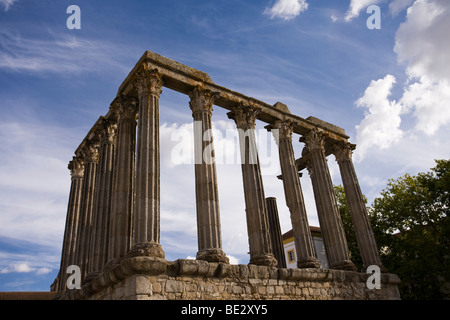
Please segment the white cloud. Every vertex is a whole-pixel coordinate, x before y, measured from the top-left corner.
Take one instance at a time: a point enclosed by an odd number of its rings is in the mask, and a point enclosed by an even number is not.
[[[23,262],[21,263],[15,263],[3,268],[0,270],[0,274],[13,273],[27,273],[34,272],[38,275],[47,274],[49,273],[53,270],[47,267],[38,267],[40,268],[35,267],[31,267],[28,262]]]
[[[308,9],[308,3],[304,0],[277,0],[274,5],[270,8],[265,8],[264,14],[270,15],[271,18],[280,18],[284,20],[290,20],[294,18],[304,11]]]
[[[405,89],[403,96],[400,101],[402,105],[411,110],[413,110],[413,114],[417,120],[416,129],[431,137],[433,135],[438,131],[440,127],[447,125],[450,121],[450,84],[445,79],[438,82],[431,81],[427,76],[422,76],[420,80],[409,85]]]
[[[74,36],[60,35],[55,35],[51,34],[47,39],[31,38],[25,38],[18,34],[14,34],[4,30],[0,31],[0,69],[4,69],[19,72],[47,72],[71,75],[96,70],[113,69],[117,69],[122,72],[129,72],[128,68],[120,64],[117,60],[120,55],[115,44],[111,44],[97,40],[93,41],[86,39],[79,39]]]
[[[433,140],[440,130],[450,123],[450,45],[447,38],[450,27],[450,2],[439,0],[417,0],[407,11],[406,21],[401,24],[396,34],[396,43],[394,49],[398,57],[398,61],[405,64],[408,80],[403,86],[403,93],[398,101],[390,101],[389,96],[396,79],[389,75],[382,79],[371,82],[363,97],[355,103],[359,106],[367,107],[369,112],[357,127],[357,140],[360,150],[355,153],[362,159],[371,146],[377,146],[381,149],[391,147],[394,142],[399,142],[396,146],[407,144],[407,138],[420,133],[423,140],[428,136]],[[407,129],[399,129],[403,117],[408,117],[415,120],[415,125]]]
[[[408,9],[406,21],[401,24],[396,34],[395,52],[397,53],[399,62],[407,63],[406,71],[409,77],[409,82],[404,90],[404,94],[400,101],[405,107],[412,111],[417,121],[416,129],[428,135],[434,135],[440,127],[450,123],[450,43],[448,39],[448,30],[450,30],[450,1],[430,0],[427,1],[417,1]]]
[[[43,267],[42,268],[38,268],[36,271],[36,274],[40,275],[47,274],[53,271],[52,270],[51,268]]]
[[[356,101],[356,106],[367,108],[368,112],[362,122],[356,127],[357,135],[356,140],[358,147],[356,154],[358,158],[363,158],[367,151],[373,146],[383,149],[388,148],[402,137],[402,132],[400,128],[401,120],[400,115],[402,110],[401,106],[394,101],[388,101],[391,94],[391,90],[396,81],[395,77],[388,74],[385,78],[374,81],[372,81],[362,97]]]
[[[396,15],[403,10],[409,7],[415,0],[392,0],[390,4],[389,5],[389,9],[392,15],[394,16]]]
[[[26,263],[20,263],[22,264],[13,265],[13,271],[16,272],[25,272],[23,273],[31,272],[33,269],[29,267],[30,266]]]
[[[40,122],[35,114],[27,114],[27,108],[25,104],[21,110],[22,114],[17,115],[14,107],[22,106],[25,101],[18,99],[12,102],[2,101],[4,107],[10,112],[0,120],[0,154],[0,176],[0,235],[5,238],[18,240],[29,239],[36,245],[48,246],[54,248],[60,248],[70,183],[70,176],[67,164],[73,153],[73,147],[76,143],[75,137],[69,128],[63,128],[47,123]]]
[[[450,41],[448,41],[448,30],[450,30],[450,1],[434,0],[417,1],[408,10],[406,21],[401,24],[396,34],[396,43],[393,51],[397,52],[399,63],[407,63],[407,72],[410,77],[415,77],[419,78],[425,75],[436,82],[445,79],[450,81]]]
[[[229,259],[230,264],[235,264],[233,265],[239,264],[239,259],[231,255],[226,254]],[[194,259],[197,259],[193,256],[187,256],[186,259],[196,260]]]
[[[344,19],[348,22],[355,18],[359,16],[361,10],[365,10],[371,5],[377,4],[381,2],[381,0],[351,0],[348,11],[347,12]]]
[[[18,0],[0,0],[0,5],[1,3],[4,7],[4,10],[7,11],[8,11],[10,7],[13,3],[17,1]]]

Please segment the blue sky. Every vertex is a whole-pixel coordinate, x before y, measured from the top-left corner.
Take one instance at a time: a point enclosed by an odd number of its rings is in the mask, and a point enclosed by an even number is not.
[[[120,84],[145,51],[149,50],[208,73],[215,83],[272,104],[281,101],[300,117],[314,116],[342,127],[358,147],[354,154],[355,165],[363,192],[371,202],[386,185],[387,180],[408,173],[423,172],[434,166],[434,159],[448,158],[450,151],[449,137],[450,109],[450,44],[446,38],[450,25],[450,3],[445,0],[303,0],[201,1],[197,0],[133,1],[110,1],[0,0],[0,291],[24,291],[47,290],[58,272],[70,181],[67,165],[80,142],[99,116],[106,114]],[[194,174],[192,165],[173,162],[174,136],[193,127],[187,97],[165,89],[160,100],[162,160],[161,189],[161,240],[168,261],[195,255],[197,247],[195,217]],[[240,166],[236,164],[218,164],[218,172],[224,251],[237,263],[248,263],[248,247]],[[268,158],[261,158],[266,196],[277,196],[282,232],[290,230],[289,214],[286,208],[281,182],[277,180],[276,151],[268,142]],[[214,125],[224,136],[215,137],[216,153],[227,150],[226,132],[235,126],[217,106],[213,114]],[[305,174],[302,180],[310,224],[318,225],[309,177]],[[81,29],[69,30],[66,25],[68,5],[77,4],[81,10]],[[367,29],[367,6],[377,4],[381,11],[381,30]],[[328,160],[334,183],[340,184],[339,172],[333,157]],[[299,156],[304,145],[294,138],[295,153]],[[261,140],[270,139],[261,132]]]

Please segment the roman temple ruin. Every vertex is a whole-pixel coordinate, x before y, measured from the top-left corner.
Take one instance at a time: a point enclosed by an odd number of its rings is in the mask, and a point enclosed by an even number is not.
[[[286,105],[281,102],[271,105],[215,84],[207,74],[147,50],[124,80],[106,115],[100,116],[76,150],[69,164],[71,183],[59,274],[52,286],[59,299],[398,299],[398,277],[383,269],[352,160],[354,147],[343,129],[313,117],[305,118],[292,114]],[[195,164],[195,183],[198,250],[195,260],[182,259],[167,262],[160,240],[160,169],[159,98],[164,87],[189,96],[193,120],[202,124],[194,133],[201,136],[210,131],[214,105],[228,110],[228,116],[239,131],[242,177],[244,196],[250,260],[248,265],[232,265],[222,247],[218,185],[215,163],[200,158]],[[264,122],[277,141],[285,198],[290,214],[295,242],[298,269],[287,269],[278,264],[273,246],[283,241],[271,241],[269,207],[264,191],[254,132],[256,120]],[[357,270],[350,257],[327,162],[329,155],[334,155],[339,166],[365,270]],[[310,175],[329,268],[322,269],[316,257],[307,217],[299,175],[305,168]],[[381,272],[381,289],[369,289],[366,284],[369,275],[365,273],[366,267],[376,265]],[[76,288],[68,288],[69,266],[79,267],[80,285]],[[194,139],[195,154],[202,154],[205,148],[214,149],[212,140]],[[293,149],[303,145],[302,158],[295,159]],[[300,141],[292,141],[293,133],[301,136]]]

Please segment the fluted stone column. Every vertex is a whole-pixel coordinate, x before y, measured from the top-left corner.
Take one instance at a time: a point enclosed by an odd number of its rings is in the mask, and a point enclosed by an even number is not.
[[[69,162],[68,167],[71,173],[71,186],[70,190],[64,237],[61,259],[60,272],[60,277],[58,285],[58,291],[66,291],[66,285],[67,275],[66,273],[67,267],[76,263],[75,258],[75,252],[77,237],[77,233],[79,218],[81,195],[84,170],[84,164],[83,160],[77,157],[73,157],[73,160]]]
[[[97,182],[94,200],[94,209],[89,259],[89,272],[98,272],[102,270],[103,265],[107,262],[111,213],[112,177],[113,171],[115,144],[115,137],[117,126],[115,122],[104,118],[101,124],[99,158],[99,163],[97,173]]]
[[[136,192],[134,220],[134,231],[133,248],[130,253],[129,256],[140,255],[158,257],[164,258],[165,254],[160,244],[160,162],[159,127],[159,98],[162,91],[163,82],[160,74],[155,70],[148,70],[143,67],[137,75],[134,85],[137,90],[139,102],[138,121],[138,143],[136,153]]]
[[[217,178],[213,144],[211,118],[213,105],[218,95],[210,91],[197,86],[189,93],[190,99],[190,106],[194,121],[194,146],[196,158],[195,165],[195,179],[197,222],[198,246],[197,259],[213,262],[221,262],[230,263],[222,249],[221,230],[220,215],[218,193]],[[204,154],[206,149],[209,153],[208,155]]]
[[[364,201],[352,160],[352,152],[355,148],[355,145],[345,142],[338,142],[333,146],[332,150],[335,156],[339,166],[342,179],[349,209],[351,215],[356,237],[362,260],[364,270],[371,265],[376,265],[385,271],[380,259],[378,248],[372,230]]]
[[[277,121],[270,127],[272,132],[276,135],[276,140],[278,140],[279,156],[286,203],[289,208],[293,231],[297,258],[297,264],[298,268],[320,268],[320,264],[316,256],[315,250],[309,225],[301,186],[297,167],[295,161],[295,157],[292,142],[293,124],[288,121]]]
[[[324,146],[325,142],[325,136],[320,132],[314,129],[302,137],[300,141],[305,142],[306,146],[305,150],[309,157],[309,162],[307,166],[311,179],[316,203],[318,216],[323,237],[326,254],[331,269],[356,270],[356,268],[349,258],[348,248],[342,223],[338,210],[336,197],[334,191],[333,186],[326,159]]]
[[[250,252],[250,264],[264,265],[269,266],[276,266],[277,262],[273,255],[271,246],[267,213],[265,198],[259,160],[256,148],[255,127],[256,117],[259,111],[256,107],[239,104],[227,115],[235,121],[238,129],[241,154],[241,164],[243,179],[247,224]]]
[[[117,113],[118,119],[118,123],[116,139],[115,155],[113,171],[111,214],[111,220],[108,250],[108,261],[113,261],[122,257],[130,250],[132,237],[132,222],[133,216],[135,153],[136,127],[136,120],[137,108],[135,99],[127,96],[121,96],[116,98],[112,105],[113,110]]]
[[[92,227],[92,219],[94,203],[94,197],[96,181],[96,176],[98,161],[98,150],[99,144],[97,140],[88,140],[85,146],[81,152],[82,152],[84,159],[84,175],[82,187],[81,204],[78,235],[77,243],[78,243],[76,255],[77,265],[80,267],[82,280],[85,278],[88,270],[88,259],[90,240],[90,235]]]

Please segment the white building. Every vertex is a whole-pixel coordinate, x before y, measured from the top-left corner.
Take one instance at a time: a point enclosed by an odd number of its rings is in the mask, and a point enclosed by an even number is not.
[[[293,231],[292,229],[284,234],[282,236],[287,268],[297,268],[297,260],[294,240]],[[323,269],[328,269],[328,262],[326,257],[324,245],[320,227],[310,226],[311,233],[317,257]]]

